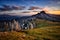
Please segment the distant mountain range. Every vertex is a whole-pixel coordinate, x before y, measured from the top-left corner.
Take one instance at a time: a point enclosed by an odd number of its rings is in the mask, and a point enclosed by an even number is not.
[[[40,12],[40,13],[30,16],[26,16],[20,17],[22,16],[17,16],[5,14],[0,15],[0,21],[12,21],[13,19],[18,20],[22,20],[27,19],[25,20],[35,19],[33,18],[37,19],[36,18],[47,20],[52,21],[60,22],[60,15],[58,15],[48,14],[43,11]]]

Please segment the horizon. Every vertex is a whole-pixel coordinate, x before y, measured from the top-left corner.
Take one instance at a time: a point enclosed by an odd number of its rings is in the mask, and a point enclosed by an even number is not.
[[[28,15],[33,15],[39,13],[40,11],[42,11],[42,10],[50,14],[60,15],[60,0],[0,0],[0,14],[3,14],[4,13],[4,14],[6,13],[6,14],[9,14],[9,13],[16,13],[14,15],[23,15],[23,16],[26,16],[27,15],[28,16]],[[12,15],[13,15],[13,14]]]

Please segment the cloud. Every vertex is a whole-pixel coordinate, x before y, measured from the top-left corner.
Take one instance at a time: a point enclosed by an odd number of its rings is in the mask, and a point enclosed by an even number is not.
[[[0,11],[6,11],[17,10],[24,10],[25,8],[25,6],[20,6],[12,5],[14,6],[8,5],[2,5],[2,8],[1,6]]]
[[[60,9],[52,6],[47,6],[43,8],[43,10],[50,14],[53,14],[60,15]]]
[[[13,15],[25,16],[29,16],[37,14],[37,12],[34,12],[30,10],[14,10],[12,11],[1,11],[0,14],[4,14]]]
[[[19,10],[24,10],[25,8],[25,6],[18,6],[14,5],[13,4],[12,9]]]
[[[31,13],[28,11],[23,11],[25,12],[20,12],[23,13]]]
[[[2,11],[12,10],[11,9],[9,5],[2,5],[2,8],[0,8],[1,12]]]
[[[49,5],[48,3],[48,6],[52,6],[57,8],[60,7],[60,0],[51,0],[50,3]]]
[[[38,12],[43,10],[43,11],[46,11],[46,12],[51,10],[54,9],[54,7],[44,6],[44,7],[39,7],[39,6],[36,7],[36,6],[31,6],[28,10],[34,10],[33,12]],[[35,10],[36,9],[36,10]]]
[[[38,9],[42,9],[42,8],[34,6],[32,6],[27,10],[33,10]]]
[[[60,1],[56,1],[56,5],[57,3],[59,6],[60,2]]]
[[[47,12],[51,10],[51,8],[47,6],[46,6],[41,9],[46,12]]]
[[[60,8],[57,6],[53,7],[55,6],[46,6],[42,8],[42,10],[47,12],[50,11],[60,11]]]

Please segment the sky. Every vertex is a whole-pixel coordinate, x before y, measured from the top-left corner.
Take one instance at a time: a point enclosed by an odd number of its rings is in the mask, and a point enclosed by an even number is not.
[[[11,13],[9,12],[14,13],[18,13],[15,15],[20,14],[20,15],[24,13],[26,13],[24,15],[32,14],[30,15],[35,14],[38,12],[42,10],[46,11],[48,13],[53,14],[60,15],[60,0],[0,0],[0,14],[7,13]]]

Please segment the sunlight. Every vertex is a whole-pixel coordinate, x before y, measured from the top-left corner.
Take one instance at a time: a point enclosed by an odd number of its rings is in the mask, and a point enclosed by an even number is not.
[[[60,11],[48,11],[49,14],[53,14],[60,15]]]

